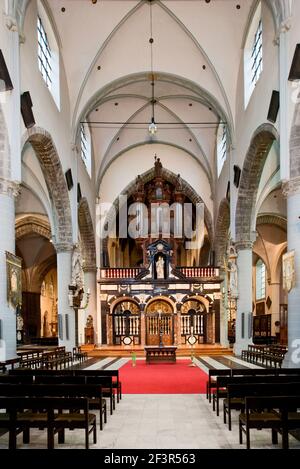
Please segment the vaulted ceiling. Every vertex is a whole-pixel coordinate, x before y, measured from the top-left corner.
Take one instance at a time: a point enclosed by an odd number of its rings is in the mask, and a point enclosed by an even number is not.
[[[217,127],[220,120],[228,125],[229,137],[234,129],[237,83],[245,35],[256,4],[256,0],[140,0],[99,0],[94,3],[90,0],[49,0],[44,2],[59,39],[68,86],[71,108],[72,129],[74,139],[80,122],[89,121],[91,129],[96,177],[99,184],[107,168],[114,159],[128,149],[141,144],[158,142],[184,149],[198,161],[212,185],[216,174],[215,156]],[[152,70],[154,74],[155,120],[159,126],[155,137],[149,136],[148,127],[152,114],[151,92]],[[271,9],[275,20],[282,16],[288,7],[288,0],[265,0]],[[14,1],[20,16],[25,7],[27,1]],[[151,55],[150,36],[154,39],[152,50],[153,62],[151,66]]]
[[[146,0],[99,1],[95,4],[86,0],[52,0],[48,3],[57,28],[62,46],[62,54],[69,87],[74,133],[78,128],[79,122],[89,121],[92,134],[97,178],[99,183],[107,167],[117,156],[131,147],[150,141],[168,144],[184,149],[198,160],[210,182],[214,180],[216,132],[219,121],[227,123],[231,131],[233,127],[236,102],[236,91],[243,41],[254,0],[243,0],[238,9],[236,0],[214,0],[208,3],[203,0],[157,0],[150,2]],[[154,114],[159,130],[154,138],[149,136],[148,128],[152,115],[152,78],[151,71],[154,72],[155,83],[154,90],[155,97]],[[150,36],[154,39],[152,49],[153,64],[151,67],[151,55]]]

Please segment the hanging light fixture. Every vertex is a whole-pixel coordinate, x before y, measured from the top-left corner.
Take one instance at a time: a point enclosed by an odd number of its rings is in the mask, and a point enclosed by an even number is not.
[[[155,102],[154,95],[154,78],[152,73],[152,80],[151,84],[152,88],[152,101],[151,99],[152,107],[152,115],[151,122],[149,126],[149,132],[152,136],[156,134],[157,130],[157,126],[155,122],[154,113],[154,106]]]
[[[153,33],[152,26],[152,0],[150,3],[150,36],[151,36],[149,40],[150,45],[151,61],[151,78],[152,96],[151,101],[152,109],[152,113],[151,122],[148,129],[151,136],[155,135],[157,131],[157,126],[155,122],[154,111],[154,106],[156,101],[154,95],[155,97],[154,88],[155,84],[154,83],[153,62],[153,43],[154,41],[152,31]]]

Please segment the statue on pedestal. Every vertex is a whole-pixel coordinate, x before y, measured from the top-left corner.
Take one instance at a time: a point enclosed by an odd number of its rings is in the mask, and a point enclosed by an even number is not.
[[[182,191],[183,190],[182,181],[180,174],[178,174],[176,178],[175,186],[175,190],[178,192]]]
[[[92,315],[88,315],[87,319],[86,320],[86,325],[87,329],[89,327],[93,327],[93,319]]]
[[[228,292],[231,298],[238,298],[238,276],[237,278],[238,273],[237,264],[236,265],[237,254],[235,249],[234,246],[230,246],[229,250],[228,251],[228,263],[227,270],[229,273],[229,281]]]
[[[162,177],[162,164],[159,157],[158,159],[156,154],[155,156],[155,165],[154,163],[155,169],[155,177],[160,178]]]
[[[81,250],[78,244],[76,244],[73,251],[72,258],[72,285],[76,286],[78,290],[83,289],[84,283],[84,276],[82,264]]]
[[[156,266],[157,278],[163,279],[164,277],[164,260],[162,256],[159,256],[157,261],[156,262]]]

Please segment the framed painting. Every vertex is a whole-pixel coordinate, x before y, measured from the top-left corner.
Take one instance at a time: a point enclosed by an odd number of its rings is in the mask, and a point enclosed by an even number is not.
[[[22,274],[22,259],[9,252],[6,251],[6,261],[7,283],[7,300],[10,305],[15,308],[22,304],[22,280],[21,282]]]
[[[294,288],[296,279],[295,278],[295,252],[294,250],[287,253],[282,256],[283,268],[283,289],[288,292],[289,292]]]

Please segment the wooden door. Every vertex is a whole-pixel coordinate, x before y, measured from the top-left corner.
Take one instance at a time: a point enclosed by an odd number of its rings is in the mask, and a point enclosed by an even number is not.
[[[288,309],[286,304],[281,304],[280,307],[280,344],[283,345],[287,345],[288,341]]]
[[[174,341],[174,319],[173,315],[165,314],[160,315],[151,313],[146,315],[146,344],[154,346],[168,346],[173,345]]]

